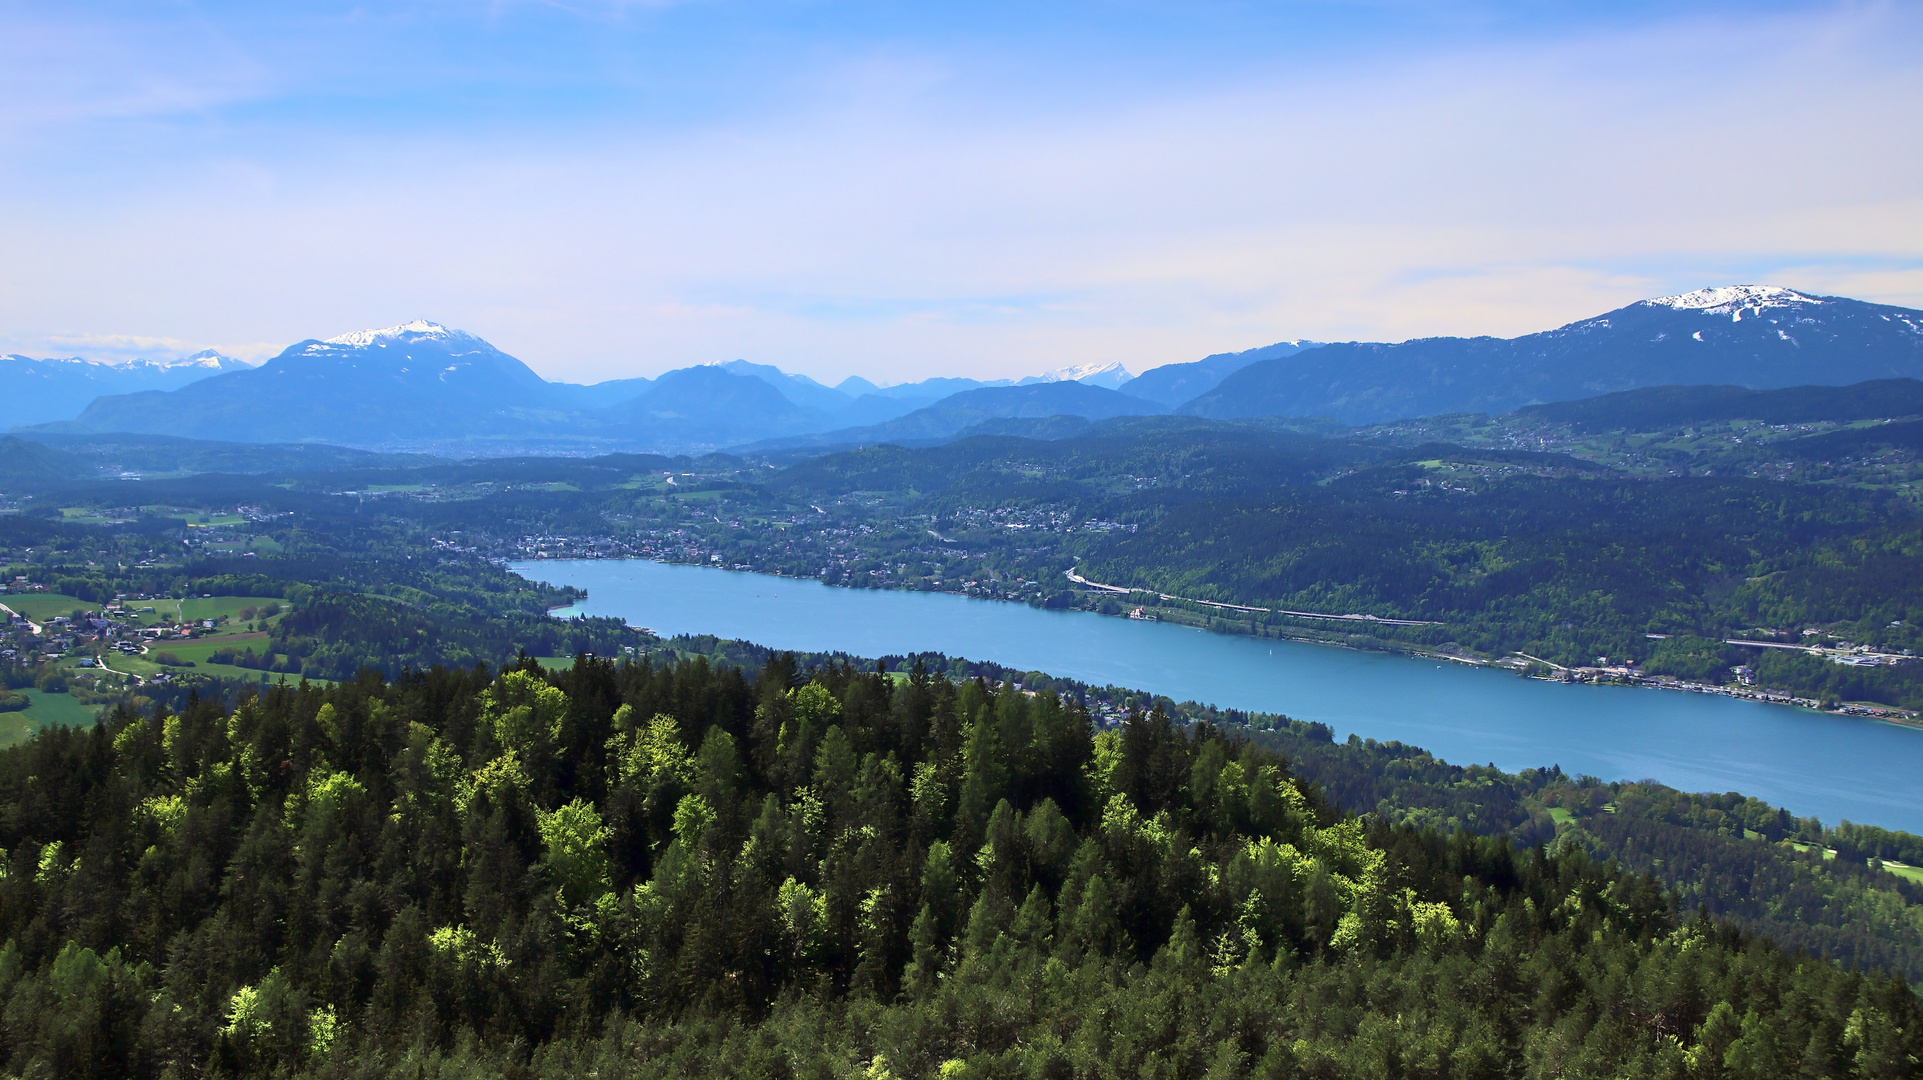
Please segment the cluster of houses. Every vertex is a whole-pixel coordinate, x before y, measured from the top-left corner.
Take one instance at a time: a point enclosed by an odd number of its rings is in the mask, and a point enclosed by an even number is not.
[[[162,622],[142,626],[142,617],[156,614],[153,606],[130,607],[149,598],[120,596],[100,609],[50,617],[38,624],[10,608],[4,613],[5,625],[0,627],[0,663],[24,666],[52,662],[78,651],[87,654],[78,661],[81,667],[96,667],[96,656],[106,650],[132,656],[146,651],[146,642],[190,637],[215,625],[212,619],[197,622]],[[14,580],[10,593],[45,592],[44,587],[37,587],[22,578]]]

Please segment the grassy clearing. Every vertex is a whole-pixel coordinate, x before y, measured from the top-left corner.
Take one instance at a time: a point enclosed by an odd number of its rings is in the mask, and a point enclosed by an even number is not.
[[[0,713],[0,747],[16,745],[27,740],[39,726],[35,719],[26,712]]]
[[[534,659],[546,670],[560,671],[570,670],[574,665],[574,657],[535,657]]]
[[[1558,827],[1574,824],[1576,820],[1575,814],[1563,807],[1552,807],[1547,811]]]
[[[133,514],[123,509],[102,509],[83,507],[65,507],[60,510],[64,522],[69,524],[92,525],[118,524],[138,520]]]
[[[152,643],[148,654],[149,658],[161,652],[169,652],[180,658],[197,664],[208,660],[215,652],[229,647],[240,653],[251,647],[256,653],[263,653],[270,636],[264,632],[249,632],[239,634],[223,635],[178,642],[165,641]]]
[[[150,602],[161,615],[174,615],[186,621],[196,621],[212,618],[238,618],[241,611],[248,608],[258,608],[271,603],[279,603],[285,610],[287,601],[269,597],[249,597],[215,596],[208,598],[192,598],[176,601],[169,600],[144,602],[139,606],[147,606]]]
[[[113,656],[108,661],[113,669],[145,677],[166,673],[181,674],[189,672],[222,678],[258,682],[264,677],[270,682],[278,681],[283,673],[269,672],[237,665],[211,662],[211,658],[217,651],[230,648],[241,654],[251,648],[257,655],[266,653],[270,635],[264,632],[246,632],[234,634],[222,634],[190,640],[151,642],[147,654],[140,656]],[[191,668],[159,664],[154,658],[164,652],[194,664]],[[301,675],[288,675],[290,683],[300,681]],[[324,684],[330,680],[308,679]]]
[[[197,621],[209,618],[237,618],[242,610],[277,603],[285,609],[288,603],[280,598],[216,596],[210,598],[158,599],[123,602],[129,614],[141,616],[138,621],[149,624],[163,620]],[[76,609],[98,611],[102,605],[64,594],[46,593],[0,594],[0,602],[34,622],[44,622],[52,617],[70,615]],[[147,608],[153,608],[151,613],[143,612]]]
[[[1885,863],[1884,869],[1900,877],[1916,883],[1923,884],[1923,867]]]
[[[278,554],[285,550],[283,546],[269,536],[256,536],[206,545],[206,550],[233,552],[253,552],[257,554]]]
[[[13,745],[26,740],[38,728],[51,725],[85,726],[93,724],[100,707],[82,704],[70,694],[63,693],[53,694],[33,689],[21,689],[13,691],[28,696],[32,702],[28,709],[16,712],[0,713],[0,746]]]
[[[1792,840],[1786,840],[1781,842],[1787,844],[1796,850],[1805,853],[1816,850],[1816,845]],[[1822,855],[1826,859],[1832,859],[1836,857],[1833,850],[1825,848]]]
[[[295,674],[256,670],[233,665],[206,663],[198,663],[194,669],[173,669],[177,672],[185,670],[223,679],[236,679],[252,683],[266,682],[270,684],[277,683],[284,677],[289,685],[297,685],[303,680],[321,685],[332,685],[333,681]]]
[[[311,682],[326,685],[333,681],[294,674],[288,674],[243,667],[238,665],[214,663],[204,658],[203,653],[210,656],[212,649],[196,649],[196,655],[179,657],[193,660],[193,668],[166,666],[152,662],[151,657],[164,650],[155,648],[145,656],[113,656],[107,661],[112,671],[144,677],[166,674],[178,676],[197,675],[255,683],[265,680],[270,683],[278,682],[284,674],[290,684],[296,684],[304,678]],[[231,642],[235,639],[221,639],[217,644]],[[247,646],[243,643],[239,647],[243,652]],[[194,642],[196,647],[206,643]],[[257,655],[263,650],[256,648]]]
[[[332,685],[334,681],[305,675],[256,670],[233,665],[203,662],[190,669],[171,669],[175,674],[188,673],[257,684],[264,682],[274,685],[284,679],[290,686],[297,685],[303,680],[320,685]]]
[[[31,621],[41,624],[54,616],[67,616],[77,609],[95,610],[97,606],[75,597],[53,593],[23,593],[0,596],[0,602]]]

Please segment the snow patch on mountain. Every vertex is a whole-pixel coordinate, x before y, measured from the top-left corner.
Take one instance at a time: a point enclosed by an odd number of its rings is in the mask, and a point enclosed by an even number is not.
[[[1654,298],[1640,302],[1648,306],[1665,306],[1677,311],[1692,310],[1713,315],[1727,315],[1739,322],[1745,310],[1762,310],[1806,304],[1821,304],[1826,301],[1782,287],[1761,285],[1738,285],[1705,288],[1682,294]]]
[[[357,331],[322,340],[321,344],[354,347],[364,347],[385,341],[418,337],[456,339],[470,336],[461,331],[451,329],[436,323],[418,319],[407,323],[390,327]]]
[[[1120,362],[1090,363],[1057,369],[1023,379],[1016,385],[1029,385],[1054,382],[1073,381],[1108,389],[1116,389],[1135,378]]]
[[[136,358],[97,359],[76,356],[64,357],[35,358],[17,354],[5,354],[0,360],[28,364],[69,365],[111,372],[148,372],[171,371],[188,368],[203,369],[212,372],[236,370],[254,365],[209,349],[183,357],[150,359]]]
[[[234,358],[226,356],[213,349],[207,349],[190,355],[171,360],[156,361],[158,365],[165,368],[203,368],[212,371],[221,371],[236,370],[254,365]]]

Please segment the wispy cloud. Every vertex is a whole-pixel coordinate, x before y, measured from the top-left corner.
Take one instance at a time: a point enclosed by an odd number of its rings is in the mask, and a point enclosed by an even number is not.
[[[817,375],[1013,374],[1106,358],[1141,368],[1287,337],[1372,338],[1538,330],[1642,297],[1744,277],[1923,306],[1922,16],[1894,4],[1641,16],[1600,24],[1518,23],[1495,33],[1464,17],[1424,39],[1344,8],[1342,26],[1302,25],[1309,50],[1271,26],[1240,41],[1164,20],[1162,38],[1051,25],[1026,35],[982,26],[849,28],[845,10],[811,9],[813,19],[704,4],[538,22],[527,4],[438,14],[382,9],[364,40],[340,20],[315,18],[318,45],[356,44],[374,60],[286,54],[285,28],[250,35],[221,20],[210,53],[233,61],[173,114],[155,92],[148,120],[77,118],[48,163],[0,181],[0,320],[27,333],[52,325],[195,340],[295,340],[424,314],[477,331],[552,375],[590,379],[744,355]]]
[[[110,363],[123,363],[138,360],[174,360],[210,349],[232,358],[257,363],[280,352],[285,344],[263,342],[215,344],[152,336],[54,332],[45,334],[0,334],[0,351],[37,357],[74,357]]]

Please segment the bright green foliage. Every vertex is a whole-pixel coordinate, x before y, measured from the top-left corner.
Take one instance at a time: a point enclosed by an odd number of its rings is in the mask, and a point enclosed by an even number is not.
[[[1276,754],[1203,724],[1181,732],[1158,709],[1098,735],[1076,701],[915,673],[901,680],[832,665],[804,680],[787,657],[755,676],[699,661],[661,668],[584,659],[570,671],[446,672],[268,692],[229,709],[209,700],[156,719],[124,713],[94,731],[52,730],[0,756],[0,1065],[8,1074],[1043,1077],[1914,1076],[1923,1012],[1903,982],[1797,957],[1701,918],[1678,920],[1670,896],[1567,843],[1548,851],[1339,815]]]
[[[540,836],[546,848],[545,860],[548,870],[560,886],[569,905],[590,902],[608,888],[609,880],[605,846],[612,833],[602,825],[601,816],[592,805],[577,798],[554,810],[538,812]]]
[[[544,741],[550,743],[560,738],[560,726],[568,705],[565,693],[541,680],[538,674],[525,670],[513,670],[505,673],[482,697],[482,711],[492,725],[496,740],[503,748],[515,752],[528,752]]]
[[[692,779],[694,763],[682,744],[677,723],[672,717],[658,714],[643,728],[634,730],[624,737],[619,736],[609,746],[618,754],[613,764],[617,781],[648,787],[664,780],[686,783]],[[632,708],[623,706],[613,719],[617,728],[623,728]]]
[[[1923,837],[1845,823],[1832,829],[1740,794],[1692,795],[1651,783],[1602,783],[1592,777],[1572,778],[1555,769],[1509,774],[1488,766],[1452,766],[1413,746],[1352,738],[1346,743],[1332,742],[1318,726],[1286,721],[1251,734],[1258,742],[1290,756],[1292,769],[1341,805],[1371,808],[1380,819],[1407,826],[1508,834],[1522,843],[1543,842],[1552,852],[1579,847],[1595,861],[1615,861],[1627,871],[1651,874],[1673,892],[1683,911],[1704,907],[1713,917],[1737,919],[1750,932],[1769,935],[1785,948],[1800,949],[1844,964],[1884,970],[1923,985],[1923,888],[1876,868],[1873,857],[1923,864]]]

